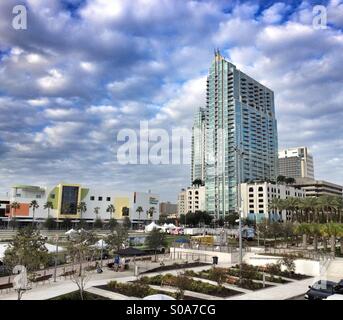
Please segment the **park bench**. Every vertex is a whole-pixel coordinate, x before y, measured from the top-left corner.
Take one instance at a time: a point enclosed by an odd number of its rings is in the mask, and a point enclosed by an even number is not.
[[[43,282],[44,282],[51,279],[52,278],[52,274],[47,275],[39,276],[33,279],[32,282],[36,283]]]
[[[62,274],[61,273],[61,277],[65,277],[72,276],[74,273],[75,275],[75,270],[70,270],[72,271],[67,271]]]
[[[8,290],[13,288],[13,283],[8,283],[0,285],[0,292],[1,294],[3,290],[7,290],[8,292]]]

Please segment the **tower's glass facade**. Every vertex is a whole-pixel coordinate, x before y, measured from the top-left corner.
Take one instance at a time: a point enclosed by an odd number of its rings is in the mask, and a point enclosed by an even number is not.
[[[206,129],[206,175],[205,179],[206,193],[206,208],[209,213],[214,215],[218,218],[235,211],[237,207],[237,182],[247,182],[257,180],[272,180],[276,178],[278,165],[277,124],[275,116],[273,91],[269,89],[240,71],[232,64],[224,59],[217,51],[210,67],[207,83]],[[239,148],[244,154],[242,159],[236,155],[235,148]]]
[[[194,113],[194,118],[192,130],[192,146],[191,169],[191,183],[196,180],[200,180],[204,183],[205,177],[205,157],[206,149],[205,151],[206,131],[206,108],[200,108]]]

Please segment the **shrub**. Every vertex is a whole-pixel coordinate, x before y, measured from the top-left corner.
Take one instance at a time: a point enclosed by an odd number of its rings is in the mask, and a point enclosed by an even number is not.
[[[285,256],[280,260],[280,264],[284,265],[286,267],[287,271],[291,273],[294,272],[296,268],[294,260],[295,260],[294,257],[290,256]]]

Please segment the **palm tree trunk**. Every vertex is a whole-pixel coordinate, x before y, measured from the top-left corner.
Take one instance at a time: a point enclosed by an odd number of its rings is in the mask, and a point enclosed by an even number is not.
[[[318,236],[316,233],[314,236],[314,241],[313,242],[314,246],[314,250],[317,251],[318,251]]]
[[[340,252],[342,256],[343,254],[343,236],[341,236],[340,241]]]
[[[335,256],[336,242],[336,237],[332,235],[330,239],[331,245],[331,251]]]
[[[323,237],[323,247],[326,253],[327,249],[327,241],[326,237]]]
[[[307,249],[307,235],[305,234],[303,234],[303,248],[306,249]]]

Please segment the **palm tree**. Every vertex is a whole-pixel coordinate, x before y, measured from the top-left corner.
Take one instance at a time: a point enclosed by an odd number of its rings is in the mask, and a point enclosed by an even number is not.
[[[141,213],[144,211],[142,207],[140,206],[138,206],[136,210],[137,213],[138,211],[138,215],[139,219],[138,219],[140,223],[141,217]]]
[[[98,218],[100,207],[95,207],[94,210],[95,216],[96,214],[96,219],[98,219]]]
[[[332,209],[334,205],[334,202],[332,196],[327,195],[323,195],[318,198],[318,206],[322,209],[322,213],[323,217],[326,221],[328,224],[330,219],[332,223]]]
[[[14,219],[16,219],[16,210],[20,208],[20,204],[18,202],[14,201],[15,202],[12,202],[10,206],[12,210],[10,211],[12,211],[10,215],[12,221],[13,215],[13,209],[14,211]],[[10,218],[8,221],[8,229],[9,227]]]
[[[148,211],[147,212],[147,220],[149,217],[152,218],[155,211],[155,208],[154,207],[150,207]]]
[[[312,220],[314,222],[316,219],[317,212],[316,208],[318,207],[318,201],[316,197],[309,197],[305,198],[299,199],[299,208],[304,210],[305,214],[305,221],[307,217],[307,221],[309,224],[311,221]]]
[[[310,224],[304,223],[300,223],[302,224],[297,224],[295,228],[295,233],[302,236],[303,238],[303,248],[306,249],[307,249],[307,239],[309,234],[310,236],[311,231]]]
[[[35,210],[39,208],[39,206],[36,200],[32,200],[29,206],[31,209],[32,207],[33,217],[33,227],[35,224]]]
[[[313,237],[313,241],[314,249],[316,251],[318,251],[318,239],[321,235],[321,225],[317,223],[313,223],[309,225],[309,229],[310,235],[314,236]]]
[[[113,204],[112,204],[108,205],[108,206],[106,210],[106,212],[109,212],[110,214],[110,219],[113,218],[113,215],[115,211],[115,208]]]
[[[285,208],[285,201],[281,199],[277,198],[272,198],[269,204],[269,209],[274,210],[276,210],[279,215],[280,210],[282,212]]]
[[[282,175],[279,175],[277,178],[277,183],[280,184],[281,184],[285,183],[286,177]]]
[[[332,203],[331,203],[333,210],[334,208],[335,214],[335,221],[341,223],[341,219],[342,203],[343,200],[342,197],[337,196],[333,196],[332,199]]]
[[[53,209],[53,203],[51,201],[47,201],[44,205],[44,209],[46,210],[47,208],[48,212],[48,218],[50,218],[50,209]]]
[[[291,211],[291,221],[299,222],[299,220],[298,211],[300,202],[299,198],[291,197],[290,197],[285,200],[285,207],[288,208],[289,211]]]
[[[323,226],[322,231],[324,236],[329,237],[330,239],[331,252],[335,255],[336,245],[336,239],[340,234],[341,224],[329,223],[324,225]]]
[[[87,211],[87,207],[85,202],[80,202],[79,204],[78,202],[77,209],[80,213],[80,220],[82,220],[82,216],[84,212],[85,213]]]

